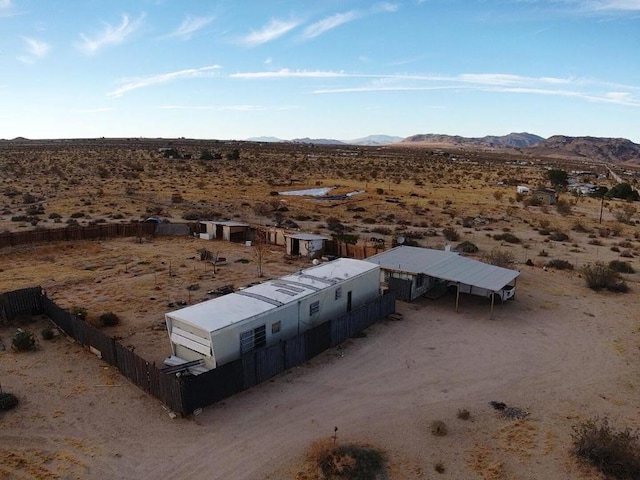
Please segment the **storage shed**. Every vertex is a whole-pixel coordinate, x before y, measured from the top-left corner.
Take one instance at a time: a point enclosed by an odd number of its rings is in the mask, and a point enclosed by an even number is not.
[[[398,299],[405,301],[411,301],[431,291],[444,290],[452,286],[456,288],[456,311],[458,306],[460,292],[490,298],[492,311],[495,298],[504,301],[515,298],[515,281],[521,272],[492,265],[462,256],[455,252],[407,246],[400,246],[370,257],[366,261],[379,265],[381,269],[381,285],[395,291]]]
[[[329,240],[330,238],[314,234],[302,233],[295,233],[293,234],[285,234],[286,252],[288,255],[308,257],[309,258],[319,258],[324,252],[325,241]]]
[[[200,238],[210,240],[216,239],[234,242],[243,242],[249,239],[249,232],[250,226],[244,223],[231,221],[200,221],[198,224],[198,231]]]
[[[376,298],[379,293],[380,266],[368,262],[351,259],[337,259],[273,280],[165,314],[165,318],[173,355],[165,362],[173,365],[201,359],[208,370],[235,360],[252,350],[271,345],[340,316]]]

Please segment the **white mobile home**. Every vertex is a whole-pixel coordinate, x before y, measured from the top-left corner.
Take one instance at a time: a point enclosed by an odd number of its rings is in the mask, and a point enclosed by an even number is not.
[[[292,274],[169,313],[165,317],[173,355],[169,360],[174,364],[203,359],[206,369],[212,369],[240,358],[243,354],[258,348],[271,345],[332,319],[338,318],[344,314],[376,298],[379,293],[380,267],[368,262],[351,259],[338,259]]]

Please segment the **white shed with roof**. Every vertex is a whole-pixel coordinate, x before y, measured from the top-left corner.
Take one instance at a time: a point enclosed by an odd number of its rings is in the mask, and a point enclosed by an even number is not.
[[[351,259],[336,259],[295,273],[168,313],[165,317],[173,355],[172,362],[177,363],[202,360],[208,370],[240,358],[243,354],[264,346],[268,346],[296,335],[331,319],[335,319],[376,298],[379,293],[380,267],[369,262]]]
[[[289,255],[297,255],[312,258],[319,258],[324,251],[325,241],[329,240],[329,238],[324,236],[306,233],[293,233],[291,234],[285,234],[286,253]]]

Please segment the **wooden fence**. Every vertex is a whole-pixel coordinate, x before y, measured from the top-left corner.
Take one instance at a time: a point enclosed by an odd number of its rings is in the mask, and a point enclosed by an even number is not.
[[[65,228],[41,229],[16,232],[0,233],[0,248],[10,246],[61,241],[100,240],[115,237],[142,237],[155,235],[156,223],[144,223],[111,224],[100,224],[88,226],[69,227]]]
[[[385,248],[375,245],[350,244],[345,242],[333,240],[335,241],[327,241],[325,244],[325,254],[332,255],[339,257],[353,258],[362,260],[384,251]]]
[[[250,352],[240,359],[197,376],[170,374],[163,373],[160,369],[93,326],[64,310],[43,294],[40,286],[7,293],[0,295],[0,318],[8,319],[25,314],[45,314],[65,333],[82,345],[90,348],[106,362],[116,368],[133,383],[162,402],[174,412],[186,415],[199,408],[210,405],[243,390],[250,388],[286,370],[303,363],[327,349],[338,344],[395,311],[395,295],[390,291],[342,317],[322,324],[297,336],[275,345]]]

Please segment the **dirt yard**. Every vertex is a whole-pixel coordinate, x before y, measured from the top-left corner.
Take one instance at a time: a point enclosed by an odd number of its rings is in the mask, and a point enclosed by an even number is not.
[[[171,145],[183,152],[209,150],[223,157],[217,161],[163,158],[157,149],[167,142],[74,142],[10,145],[0,152],[0,228],[7,231],[138,220],[154,215],[168,221],[227,218],[262,224],[283,223],[306,232],[346,236],[363,244],[382,237],[388,247],[398,236],[435,249],[468,241],[479,247],[478,259],[498,250],[509,255],[520,272],[515,301],[497,307],[491,320],[488,300],[463,296],[456,314],[454,297],[396,304],[403,320],[384,320],[357,337],[301,366],[186,419],[171,418],[163,406],[90,353],[62,336],[48,342],[39,337],[47,319],[21,319],[17,324],[0,327],[0,386],[19,397],[19,407],[0,414],[0,479],[269,479],[314,480],[318,477],[304,458],[315,441],[332,437],[337,426],[337,442],[369,443],[387,452],[390,480],[419,479],[531,480],[565,478],[592,480],[601,478],[570,455],[572,426],[594,417],[608,417],[615,428],[640,428],[638,350],[640,346],[638,315],[639,273],[623,275],[631,291],[625,295],[588,290],[579,268],[596,261],[625,261],[639,272],[640,238],[637,209],[626,202],[560,195],[565,209],[533,204],[515,194],[515,185],[545,183],[545,168],[558,167],[560,159],[537,159],[525,156],[415,148],[410,149],[177,142]],[[242,245],[186,238],[121,239],[0,248],[0,292],[40,284],[60,306],[85,308],[90,322],[106,311],[118,314],[121,324],[106,331],[150,361],[160,362],[170,351],[163,316],[168,310],[214,297],[209,292],[230,284],[237,288],[259,280],[253,249]],[[264,261],[265,280],[310,266],[309,260],[286,259],[283,248],[271,247]],[[366,190],[348,199],[325,201],[278,195],[279,191],[335,185],[334,193]],[[40,340],[36,352],[15,354],[9,347],[17,325],[35,332]],[[523,420],[504,419],[490,407],[492,400],[529,412]],[[226,259],[216,267],[197,258],[202,247]],[[432,421],[445,422],[448,433],[440,438],[431,434]],[[582,162],[561,164],[562,168],[599,171],[599,167]],[[556,270],[547,264],[562,260],[574,270]],[[231,149],[239,149],[239,159],[226,158]],[[457,417],[465,408],[471,413],[468,421]]]
[[[571,427],[586,418],[608,416],[615,425],[639,428],[637,353],[640,343],[637,319],[637,296],[590,292],[579,277],[523,266],[517,299],[497,308],[491,320],[487,301],[465,296],[456,314],[452,297],[398,305],[403,321],[383,321],[369,329],[364,338],[357,338],[267,382],[210,408],[190,419],[171,419],[162,406],[91,354],[62,337],[50,342],[41,340],[37,352],[20,354],[8,351],[0,354],[0,377],[3,389],[17,393],[21,401],[19,408],[1,415],[0,472],[8,479],[54,478],[147,479],[194,478],[305,479],[304,453],[313,441],[332,436],[337,425],[338,442],[369,442],[388,452],[391,478],[472,478],[484,479],[597,478],[569,456]],[[500,419],[488,402],[494,399],[530,412],[524,420]],[[435,420],[445,421],[449,433],[442,438],[431,435],[430,423]],[[472,413],[469,421],[456,418],[460,408]],[[12,329],[2,328],[0,336],[7,346]],[[28,326],[36,331],[47,324],[44,319]],[[443,475],[434,472],[437,461],[445,466]]]

